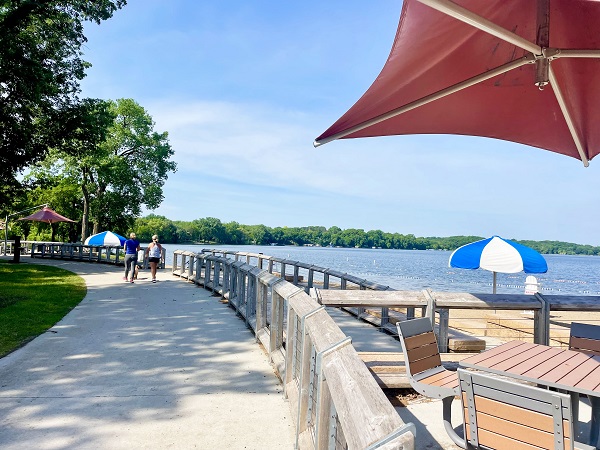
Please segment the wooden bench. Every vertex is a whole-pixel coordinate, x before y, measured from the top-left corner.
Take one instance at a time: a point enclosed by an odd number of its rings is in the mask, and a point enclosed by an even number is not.
[[[411,386],[417,392],[428,397],[442,400],[442,418],[445,429],[451,439],[458,444],[465,441],[457,435],[451,422],[452,417],[451,410],[452,403],[460,391],[457,373],[447,369],[443,366],[436,337],[432,325],[431,319],[426,317],[399,322],[396,324],[400,341],[402,346],[406,367],[406,373]]]
[[[406,371],[404,356],[403,352],[359,352],[359,355],[382,389],[410,388],[411,386]],[[442,364],[446,369],[453,370],[457,369],[459,361],[476,353],[442,353],[440,356]]]
[[[504,450],[539,449],[553,450],[558,449],[592,449],[593,447],[574,442],[573,420],[570,395],[539,388],[535,386],[522,384],[495,376],[486,375],[462,369],[458,369],[463,410],[465,439],[468,444],[467,448],[474,449],[482,448]]]
[[[600,326],[589,324],[572,322],[570,330],[569,348],[580,352],[596,356],[600,356]]]
[[[593,356],[600,356],[600,326],[591,324],[572,322],[570,328],[569,349],[574,350]],[[590,437],[590,442],[596,443],[596,447],[600,448],[600,436],[598,432],[600,417],[600,398],[589,396],[589,400],[592,405],[592,421]],[[578,411],[577,406],[575,406],[573,414],[578,418]],[[577,405],[576,396],[572,393],[573,404]]]

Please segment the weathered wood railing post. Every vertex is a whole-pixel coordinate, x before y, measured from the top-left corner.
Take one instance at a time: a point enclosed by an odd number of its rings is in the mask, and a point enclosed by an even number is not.
[[[223,297],[229,297],[231,289],[231,279],[230,281],[231,273],[231,266],[228,262],[227,264],[227,259],[224,257],[221,258],[224,260],[223,265],[223,289],[222,293]]]
[[[256,324],[257,320],[257,305],[258,289],[259,285],[258,281],[258,277],[262,270],[257,267],[253,267],[248,274],[248,295],[246,305],[246,311],[245,315],[246,323],[249,328],[253,328],[251,324]]]
[[[201,283],[202,271],[202,266],[204,262],[205,255],[203,254],[198,254],[196,259],[195,262],[194,279],[194,283],[198,285],[202,284]]]
[[[190,259],[188,260],[187,277],[188,281],[190,281],[194,279],[194,271],[195,267],[196,255],[191,253],[188,257]]]
[[[220,283],[221,270],[220,269],[220,259],[216,256],[211,258],[212,270],[212,292],[214,293],[218,291]]]
[[[257,339],[259,331],[268,327],[268,304],[273,285],[281,280],[269,273],[265,272],[261,272],[258,276],[257,296],[256,305],[256,325]]]
[[[174,273],[177,271],[178,267],[178,259],[180,256],[180,255],[179,251],[175,251],[173,254],[172,273]],[[90,253],[91,255],[91,252]]]
[[[235,260],[230,266],[231,270],[230,275],[230,289],[229,302],[233,302],[238,294],[238,273],[239,261]]]

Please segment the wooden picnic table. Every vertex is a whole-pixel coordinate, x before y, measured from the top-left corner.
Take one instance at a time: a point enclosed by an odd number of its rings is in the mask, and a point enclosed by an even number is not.
[[[518,341],[511,341],[460,361],[459,366],[506,376],[569,392],[573,396],[575,412],[580,393],[589,397],[592,408],[592,419],[589,443],[599,447],[600,411],[600,357],[586,354],[577,351]]]

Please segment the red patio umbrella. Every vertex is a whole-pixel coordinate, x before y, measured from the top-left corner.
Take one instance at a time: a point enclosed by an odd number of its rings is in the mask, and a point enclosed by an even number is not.
[[[23,218],[18,219],[21,220],[28,220],[44,222],[52,224],[58,222],[76,222],[72,220],[61,215],[57,213],[49,207],[45,207],[33,214]]]
[[[582,160],[585,165],[600,152],[600,69],[600,2],[596,0],[455,0],[404,0],[398,30],[389,56],[381,72],[369,89],[340,119],[315,140],[315,146],[337,139],[406,134],[449,134],[483,136],[516,142],[552,151]]]
[[[49,207],[45,207],[38,211],[26,217],[21,218],[18,220],[29,220],[43,222],[51,224],[51,240],[54,241],[54,237],[55,231],[53,226],[52,228],[52,224],[58,222],[76,222],[72,220],[61,215],[57,213]]]

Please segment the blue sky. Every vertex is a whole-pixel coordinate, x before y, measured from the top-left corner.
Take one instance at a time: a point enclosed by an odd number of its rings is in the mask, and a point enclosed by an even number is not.
[[[404,136],[336,141],[315,149],[311,143],[360,97],[379,73],[391,48],[401,8],[401,1],[379,0],[375,2],[341,0],[290,2],[219,0],[128,0],[128,5],[100,25],[88,24],[84,59],[93,64],[82,84],[82,96],[107,99],[133,98],[147,110],[156,122],[156,131],[167,131],[179,168],[164,184],[164,203],[155,212],[177,221],[208,217],[273,227],[318,225],[381,230],[419,236],[496,235],[513,239],[557,240],[600,246],[598,195],[600,191],[600,161],[593,161],[587,169],[578,160],[522,145],[483,138],[450,136]]]

